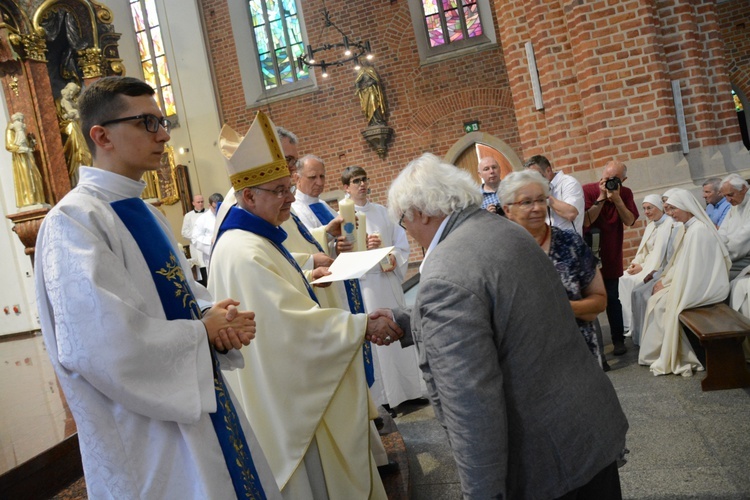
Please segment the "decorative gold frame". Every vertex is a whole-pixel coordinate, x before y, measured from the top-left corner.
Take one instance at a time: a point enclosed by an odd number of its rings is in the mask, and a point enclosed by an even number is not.
[[[171,205],[179,201],[180,196],[175,174],[174,150],[172,146],[167,144],[162,155],[161,164],[160,168],[156,171],[158,182],[157,186],[158,190],[159,200],[164,204]]]

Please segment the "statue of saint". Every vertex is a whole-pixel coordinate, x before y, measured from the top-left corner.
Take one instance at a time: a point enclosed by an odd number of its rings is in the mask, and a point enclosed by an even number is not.
[[[78,180],[78,170],[81,165],[91,165],[92,158],[80,125],[80,116],[77,103],[77,98],[81,88],[75,82],[69,82],[61,91],[61,97],[58,108],[58,117],[61,134],[64,138],[64,153],[67,165],[71,187],[76,187]]]
[[[41,175],[36,165],[33,153],[35,144],[27,135],[26,130],[25,117],[23,113],[17,112],[12,115],[6,130],[6,149],[12,153],[12,162],[16,202],[16,206],[20,208],[33,205],[46,203]]]
[[[356,95],[359,97],[362,111],[367,120],[368,126],[373,125],[386,125],[385,117],[387,110],[384,95],[382,89],[380,78],[373,67],[363,65],[359,72],[355,81],[356,91]]]

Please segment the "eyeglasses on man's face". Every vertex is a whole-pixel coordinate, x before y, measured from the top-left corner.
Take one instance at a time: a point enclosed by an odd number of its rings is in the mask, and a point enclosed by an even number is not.
[[[367,183],[369,182],[369,178],[365,177],[361,177],[359,178],[352,179],[351,178],[350,183],[355,185],[359,185],[363,183]]]
[[[275,195],[277,199],[282,199],[288,194],[293,194],[290,187],[281,186],[273,190],[257,187],[252,187],[254,189],[271,193]]]
[[[101,123],[100,126],[104,126],[132,120],[141,120],[143,123],[147,131],[151,133],[158,133],[160,124],[168,133],[171,127],[171,123],[166,117],[158,117],[152,114],[141,114],[132,116],[108,120]]]
[[[403,224],[404,216],[405,218],[405,213],[402,213],[401,217],[399,219],[398,224],[402,229],[406,230],[406,229]]]

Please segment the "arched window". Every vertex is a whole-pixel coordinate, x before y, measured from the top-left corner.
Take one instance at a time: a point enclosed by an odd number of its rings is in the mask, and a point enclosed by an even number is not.
[[[135,30],[144,78],[155,90],[157,103],[167,116],[171,117],[177,114],[175,100],[170,77],[158,15],[156,9],[155,0],[130,0],[131,13]]]

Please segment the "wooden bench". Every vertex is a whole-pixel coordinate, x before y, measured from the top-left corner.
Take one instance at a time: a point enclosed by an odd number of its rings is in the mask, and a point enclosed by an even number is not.
[[[723,303],[684,310],[679,316],[680,322],[697,337],[705,352],[706,375],[701,383],[703,391],[707,391],[750,387],[750,372],[747,368],[741,344],[746,337],[750,336],[750,319]]]

